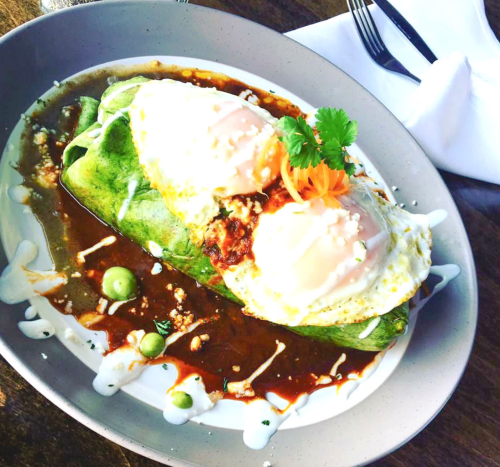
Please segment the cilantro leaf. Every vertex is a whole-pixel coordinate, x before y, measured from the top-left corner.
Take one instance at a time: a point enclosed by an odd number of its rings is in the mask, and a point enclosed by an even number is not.
[[[334,141],[328,141],[323,144],[322,153],[323,159],[330,169],[335,170],[344,170],[346,154],[345,150]]]
[[[220,213],[223,218],[227,218],[233,211],[230,211],[223,207],[223,208],[220,209]]]
[[[288,116],[279,119],[278,126],[281,130],[283,135],[281,139],[285,146],[290,157],[290,162],[293,167],[306,168],[310,165],[316,167],[321,161],[320,147],[315,137],[313,130],[301,116],[296,119]]]
[[[346,112],[342,109],[338,110],[330,107],[324,107],[319,109],[318,110],[316,115],[317,121],[316,126],[320,134],[322,141],[334,141],[341,147],[350,146],[356,140],[357,132],[357,121],[350,121]]]
[[[302,153],[298,155],[290,156],[290,164],[294,167],[302,168],[306,168],[310,166],[315,167],[320,164],[322,159],[321,154],[316,148],[312,149],[309,145],[309,147],[304,149]]]
[[[356,168],[355,164],[354,163],[346,162],[345,165],[344,169],[348,177],[354,175]]]
[[[168,320],[163,321],[159,321],[153,320],[157,330],[160,335],[165,337],[169,335],[171,330],[172,325],[170,321]]]
[[[284,144],[288,153],[291,166],[299,168],[315,167],[323,161],[333,170],[344,170],[348,176],[354,175],[355,165],[349,161],[349,156],[345,148],[354,143],[358,130],[356,121],[350,121],[345,110],[328,107],[319,108],[316,114],[316,126],[322,143],[317,141],[312,127],[300,116],[296,119],[287,116],[280,119],[278,125],[283,135],[280,139]]]
[[[223,383],[223,392],[226,393],[228,392],[228,386],[229,378],[225,377],[224,376]]]

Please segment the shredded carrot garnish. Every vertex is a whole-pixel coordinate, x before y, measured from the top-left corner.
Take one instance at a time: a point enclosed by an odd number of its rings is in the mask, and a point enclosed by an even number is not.
[[[342,207],[337,197],[345,193],[349,190],[349,179],[344,170],[331,170],[323,161],[315,167],[308,166],[306,169],[294,168],[290,166],[288,153],[284,152],[281,162],[281,174],[284,185],[293,199],[298,203],[303,203],[308,200],[321,198],[328,207],[335,208]]]
[[[294,200],[299,203],[303,203],[304,199],[300,195],[293,182],[290,176],[290,172],[291,172],[288,159],[289,159],[288,155],[282,158],[281,167],[281,173],[283,182],[288,191]]]

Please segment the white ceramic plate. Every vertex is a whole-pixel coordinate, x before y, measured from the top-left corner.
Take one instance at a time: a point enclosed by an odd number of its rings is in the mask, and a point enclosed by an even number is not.
[[[25,61],[5,62],[11,67],[0,80],[1,94],[11,96],[1,121],[8,131],[32,102],[51,86],[54,79],[60,80],[90,67],[128,56],[173,55],[181,58],[161,60],[182,65],[194,66],[194,56],[212,61],[199,67],[222,72],[264,89],[272,89],[307,110],[310,106],[331,105],[344,108],[358,120],[361,129],[357,151],[368,154],[389,185],[402,186],[400,201],[409,203],[418,198],[418,212],[428,212],[438,207],[448,210],[450,217],[435,233],[435,262],[458,262],[463,272],[461,277],[427,307],[405,357],[388,382],[363,402],[394,370],[408,344],[409,335],[390,351],[374,376],[357,390],[347,404],[336,406],[318,392],[312,413],[287,421],[291,427],[308,424],[329,417],[357,404],[353,409],[325,423],[280,433],[272,440],[274,459],[268,459],[271,451],[257,453],[247,449],[233,431],[216,430],[207,438],[208,429],[191,424],[174,428],[163,423],[161,413],[123,394],[107,399],[92,393],[90,382],[93,374],[80,364],[56,341],[27,343],[14,324],[21,314],[0,313],[1,350],[8,360],[40,390],[64,409],[96,430],[133,449],[162,461],[182,465],[184,461],[210,465],[234,465],[277,460],[284,465],[300,465],[302,456],[318,463],[328,463],[335,452],[335,465],[353,465],[374,459],[393,449],[419,431],[445,402],[456,385],[466,363],[474,333],[477,308],[474,271],[467,240],[460,219],[444,185],[417,145],[387,111],[367,93],[337,69],[289,39],[242,19],[204,8],[158,2],[117,2],[76,8],[43,18],[6,36],[0,44],[0,55],[25,57]],[[19,239],[34,234],[40,244],[40,229],[5,201],[5,186],[3,182],[0,191],[4,247],[9,255]],[[126,391],[161,409],[164,392],[143,391],[150,386],[146,372],[144,377],[128,387]],[[73,351],[91,368],[97,369],[98,357],[88,349],[72,347]],[[214,413],[203,422],[218,426],[231,426],[226,417]],[[55,27],[63,32],[58,38],[70,44],[67,49],[52,41]],[[62,329],[75,320],[52,312]],[[13,176],[6,167],[6,156],[3,157],[2,182]],[[26,79],[30,66],[38,69],[35,82]],[[18,76],[22,84],[14,89],[7,75]],[[43,44],[56,46],[49,53],[43,49]],[[41,351],[50,357],[46,361],[40,358]],[[68,384],[60,385],[63,373]],[[38,261],[48,261],[48,256],[42,255]],[[229,70],[218,62],[233,65]],[[77,326],[79,334],[89,332]],[[325,451],[324,442],[333,447]],[[447,305],[439,309],[445,299]]]

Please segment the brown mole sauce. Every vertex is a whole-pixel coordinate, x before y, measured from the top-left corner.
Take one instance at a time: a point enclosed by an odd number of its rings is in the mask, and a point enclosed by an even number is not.
[[[182,305],[184,310],[193,312],[195,320],[202,318],[214,318],[169,346],[165,356],[150,363],[174,362],[179,370],[178,382],[194,372],[201,374],[208,392],[223,389],[224,380],[239,381],[247,378],[276,351],[276,341],[283,342],[287,347],[274,361],[270,367],[251,384],[257,397],[263,397],[270,390],[293,402],[301,393],[310,393],[323,386],[315,386],[316,377],[327,375],[343,352],[348,357],[339,370],[342,377],[329,384],[342,384],[349,373],[362,371],[374,358],[377,353],[340,348],[299,336],[280,326],[243,315],[240,306],[219,296],[178,271],[164,267],[160,274],[152,276],[151,271],[157,261],[138,245],[115,231],[90,213],[59,184],[55,190],[42,188],[33,181],[34,166],[40,158],[37,148],[31,142],[35,131],[29,128],[19,169],[25,180],[24,184],[34,190],[31,207],[43,226],[57,269],[67,271],[69,283],[48,298],[62,313],[71,314],[89,329],[107,331],[110,352],[122,345],[128,333],[134,330],[157,331],[153,320],[168,320],[170,312],[176,308],[177,302],[172,291],[167,290],[167,284],[184,289],[187,296]],[[298,116],[301,110],[289,102],[274,95],[218,74],[152,64],[133,67],[106,69],[64,85],[64,93],[46,105],[32,120],[32,124],[43,124],[48,128],[55,128],[57,133],[49,135],[50,154],[56,166],[60,167],[62,154],[66,143],[56,142],[64,132],[71,134],[79,109],[74,103],[76,96],[87,95],[98,98],[109,85],[106,80],[110,75],[125,79],[141,74],[153,78],[170,78],[197,83],[202,86],[211,86],[236,95],[249,88],[260,99],[260,105],[276,117],[285,115]],[[100,314],[96,310],[101,293],[100,286],[103,272],[111,266],[124,266],[136,275],[139,285],[138,298],[121,306],[114,315]],[[76,253],[92,246],[109,235],[116,235],[117,241],[86,256],[86,261],[81,267],[75,263]],[[206,333],[211,337],[197,353],[190,350],[191,339]],[[286,197],[288,193],[282,193],[276,197],[277,206],[267,205],[265,210],[272,210],[280,204],[279,196]],[[64,105],[70,106],[66,118],[61,120],[60,111]],[[72,277],[77,271],[82,277]]]

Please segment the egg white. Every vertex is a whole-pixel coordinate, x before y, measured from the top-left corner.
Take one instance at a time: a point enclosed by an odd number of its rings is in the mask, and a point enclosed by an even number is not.
[[[266,165],[259,177],[265,187],[278,173],[269,169],[275,155],[274,167],[279,163],[275,149],[269,142],[278,140],[275,132],[277,121],[269,112],[237,96],[219,91],[214,88],[203,88],[173,80],[153,80],[141,85],[129,109],[131,131],[141,164],[152,186],[160,191],[170,211],[182,220],[190,230],[192,242],[201,245],[207,225],[220,211],[220,198],[257,191],[259,186],[255,178],[255,161],[260,151],[268,149]]]
[[[246,304],[244,312],[249,315],[279,324],[291,326],[306,325],[327,326],[361,322],[371,317],[383,315],[411,298],[428,275],[431,263],[432,236],[427,216],[412,214],[388,202],[363,183],[352,185],[349,196],[356,200],[368,213],[378,219],[381,228],[387,235],[383,253],[378,257],[377,264],[362,274],[361,279],[340,288],[326,289],[312,295],[296,293],[294,283],[287,290],[286,283],[280,288],[280,282],[268,279],[279,270],[271,267],[275,261],[282,261],[283,275],[289,274],[287,266],[269,237],[259,239],[259,225],[254,232],[254,242],[262,240],[261,245],[269,241],[269,249],[258,254],[267,256],[267,261],[263,263],[263,267],[271,268],[270,272],[258,267],[255,260],[247,258],[242,262],[221,271],[225,284]],[[294,209],[289,203],[280,209]],[[278,213],[263,215],[272,216]],[[261,234],[268,235],[268,231]],[[362,262],[359,267],[364,268]]]

